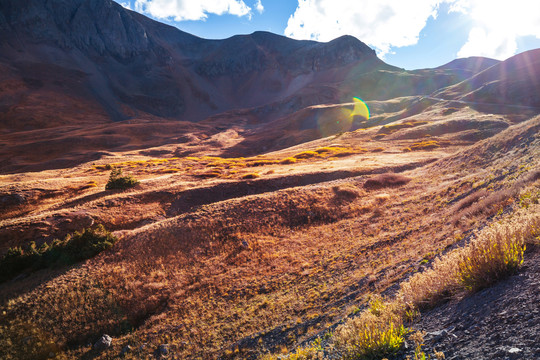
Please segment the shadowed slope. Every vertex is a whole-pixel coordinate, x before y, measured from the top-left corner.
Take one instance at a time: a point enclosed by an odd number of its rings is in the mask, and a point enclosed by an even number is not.
[[[540,108],[540,49],[536,49],[516,55],[481,72],[469,79],[435,93],[433,96],[448,99],[462,100],[470,102],[496,104],[519,105]]]

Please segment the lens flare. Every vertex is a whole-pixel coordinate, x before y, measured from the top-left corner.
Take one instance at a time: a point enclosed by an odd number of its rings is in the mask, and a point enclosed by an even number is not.
[[[369,109],[366,103],[359,98],[353,98],[354,104],[354,109],[349,108],[351,104],[342,104],[330,106],[321,106],[314,110],[311,116],[305,119],[301,128],[310,128],[311,124],[314,119],[317,123],[317,129],[321,137],[324,137],[336,134],[342,132],[350,131],[365,127],[370,117]]]
[[[354,104],[354,108],[350,116],[352,117],[357,116],[361,116],[365,118],[367,120],[369,120],[370,116],[369,109],[367,105],[362,99],[355,97],[353,98]]]

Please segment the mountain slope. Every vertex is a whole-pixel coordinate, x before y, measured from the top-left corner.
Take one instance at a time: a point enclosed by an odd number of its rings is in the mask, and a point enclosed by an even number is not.
[[[268,113],[259,120],[264,122],[322,102],[330,103],[349,102],[355,96],[365,99],[385,99],[409,95],[424,95],[463,80],[465,75],[453,69],[441,69],[407,72],[389,65],[377,58],[374,51],[360,41],[350,36],[344,36],[327,43],[295,40],[265,32],[236,36],[223,40],[205,40],[160,23],[124,8],[111,0],[0,0],[0,69],[0,126],[9,129],[27,130],[69,124],[99,123],[138,118],[164,118],[191,121],[197,121],[228,110],[272,105],[280,114]],[[319,93],[330,93],[323,100]]]
[[[434,96],[446,99],[451,99],[482,103],[519,105],[540,108],[540,49],[536,49],[521,53],[490,67],[467,80],[437,92]]]
[[[12,119],[39,127],[47,126],[46,121],[28,121],[29,114],[16,106],[31,98],[34,105],[37,98],[58,111],[71,101],[57,98],[69,95],[89,105],[83,110],[115,120],[119,120],[144,114],[189,120],[200,120],[211,114],[234,108],[257,106],[291,95],[312,82],[325,81],[319,73],[348,64],[361,62],[362,71],[392,68],[376,58],[374,51],[353,37],[345,37],[326,43],[293,40],[268,33],[237,36],[220,41],[201,39],[128,10],[109,0],[44,1],[32,0],[25,1],[1,0],[0,5],[2,34],[0,63],[8,76],[2,79],[2,122],[10,121],[9,125],[23,127]]]

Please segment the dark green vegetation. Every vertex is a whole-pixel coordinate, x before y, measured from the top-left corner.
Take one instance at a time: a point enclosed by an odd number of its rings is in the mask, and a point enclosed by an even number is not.
[[[121,190],[133,187],[140,183],[139,181],[130,175],[124,177],[121,168],[115,168],[111,171],[109,179],[106,185],[106,190],[121,189]]]
[[[67,236],[62,240],[55,239],[51,244],[44,243],[38,248],[33,241],[26,248],[18,247],[10,248],[0,261],[0,282],[8,280],[25,271],[34,271],[45,268],[50,268],[68,265],[90,258],[107,249],[111,248],[117,240],[115,236],[105,229],[101,224],[93,228],[84,229],[82,232],[76,232]]]

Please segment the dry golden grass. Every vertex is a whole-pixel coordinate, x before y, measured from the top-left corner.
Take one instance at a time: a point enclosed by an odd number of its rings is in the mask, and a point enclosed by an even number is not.
[[[96,187],[98,186],[96,181],[94,180],[92,180],[87,183],[79,188],[79,190],[83,190],[91,188]]]
[[[440,145],[438,141],[434,140],[428,140],[424,141],[418,142],[412,144],[407,148],[413,151],[428,150],[432,150],[440,147]]]
[[[427,124],[429,122],[423,121],[411,120],[413,121],[409,121],[400,123],[395,123],[382,126],[378,133],[379,136],[389,135],[398,131],[399,130],[406,128],[410,128],[415,127],[421,125]]]
[[[399,351],[403,344],[405,335],[407,331],[403,324],[402,316],[403,308],[396,302],[384,302],[381,298],[376,298],[370,301],[369,308],[364,311],[358,316],[350,320],[345,324],[337,328],[334,334],[333,339],[336,347],[344,359],[380,359],[393,356]]]
[[[341,179],[303,186],[304,174],[316,179],[322,162],[353,150],[363,153],[357,145],[336,153],[316,146],[302,148],[313,153],[305,159],[290,157],[291,151],[253,158],[186,157],[166,162],[148,162],[130,165],[129,170],[150,180],[129,194],[84,193],[75,198],[62,198],[53,206],[39,205],[25,221],[11,220],[1,235],[10,239],[22,233],[34,236],[32,226],[59,226],[54,217],[62,211],[86,211],[97,221],[117,230],[121,238],[110,251],[84,263],[52,273],[38,272],[16,282],[4,284],[0,297],[0,344],[21,344],[32,335],[32,347],[2,347],[0,353],[7,359],[23,358],[34,351],[42,355],[51,349],[61,358],[73,359],[94,356],[98,359],[115,358],[126,344],[135,348],[126,359],[152,358],[159,344],[169,343],[172,357],[191,359],[243,359],[280,351],[292,359],[319,355],[320,351],[312,351],[316,344],[292,351],[301,341],[326,331],[329,326],[346,318],[352,306],[364,307],[367,295],[380,293],[420,268],[421,259],[432,259],[460,240],[455,234],[466,233],[491,221],[481,212],[460,223],[458,228],[447,220],[454,214],[456,203],[491,173],[497,175],[485,183],[486,188],[500,189],[520,181],[528,172],[520,173],[519,165],[536,166],[538,156],[507,159],[516,169],[502,162],[492,169],[463,163],[463,158],[450,165],[438,163],[402,174],[414,180],[400,186],[365,190],[361,178]],[[399,342],[402,320],[412,316],[404,305],[413,304],[422,307],[434,300],[466,290],[458,276],[454,285],[442,282],[443,274],[429,275],[429,270],[411,277],[411,291],[387,305],[382,309],[397,309],[387,312],[374,305],[353,326],[341,328],[344,349],[355,349],[356,344],[373,344],[376,336],[391,351]],[[496,221],[518,204],[531,211],[536,208],[535,191],[507,203]],[[281,162],[262,165],[255,170],[262,174],[276,173],[260,181],[241,181],[241,177],[249,173],[249,163],[263,160]],[[114,337],[113,347],[100,354],[93,354],[86,344],[94,342],[105,332]],[[390,159],[389,154],[370,153],[364,155],[382,163],[367,170],[407,165]],[[363,168],[358,158],[339,160],[351,167]],[[425,160],[420,152],[407,155],[407,161]],[[101,174],[97,171],[83,168],[90,180]],[[444,269],[445,257],[434,261],[434,268]],[[218,174],[210,179],[192,177],[206,172]],[[170,176],[153,175],[167,173],[168,169],[181,169],[180,173]],[[404,145],[388,142],[385,147],[396,150]],[[44,209],[51,212],[42,217],[38,212]],[[339,141],[349,141],[346,133]],[[461,209],[466,211],[479,201]]]
[[[283,338],[292,339],[281,346],[291,347],[297,338],[324,329],[326,323],[342,317],[344,309],[323,310],[326,304],[336,302],[364,277],[371,276],[381,289],[402,275],[391,265],[412,257],[408,251],[423,242],[378,243],[387,238],[372,227],[371,204],[379,194],[385,198],[383,213],[395,214],[392,222],[386,221],[386,232],[394,230],[398,234],[408,229],[418,214],[404,208],[413,206],[394,191],[368,196],[354,182],[327,189],[279,192],[279,197],[255,197],[230,203],[225,207],[205,208],[192,216],[198,221],[186,221],[180,218],[173,223],[121,240],[111,255],[95,260],[85,268],[54,280],[29,297],[15,298],[3,310],[11,318],[24,323],[29,321],[50,337],[42,344],[54,344],[71,358],[81,357],[89,349],[83,346],[65,353],[65,344],[82,344],[95,341],[104,331],[112,334],[119,345],[106,353],[112,356],[126,344],[147,344],[147,350],[135,351],[126,358],[148,357],[160,343],[169,343],[173,352],[181,357],[216,357],[229,351],[232,358],[244,358],[254,350],[249,347],[236,348],[230,340],[261,333],[261,346],[256,338],[253,345],[261,351],[267,346],[266,332],[284,325]],[[353,348],[360,343],[372,344],[376,336],[383,340],[368,348],[394,349],[401,335],[401,328],[375,314],[381,306],[372,306],[373,311],[365,316],[368,325],[356,324],[353,330],[343,331],[343,346]],[[19,334],[8,337],[14,342],[21,341],[27,333],[14,322],[3,323],[5,334]],[[65,313],[76,314],[77,327],[65,322],[60,326],[48,321]],[[379,279],[374,275],[383,269],[393,269],[394,274]],[[46,305],[37,312],[28,311],[39,301]],[[297,326],[315,319],[322,319],[308,327]],[[359,334],[370,334],[361,341],[353,338]],[[310,353],[295,351],[291,356]]]
[[[305,151],[292,156],[280,158],[278,157],[266,157],[266,156],[226,158],[215,156],[189,156],[181,158],[177,157],[158,159],[136,160],[110,163],[106,164],[92,165],[92,169],[98,171],[106,171],[114,168],[121,169],[128,169],[132,172],[137,175],[171,174],[180,173],[197,177],[207,178],[242,178],[241,174],[237,177],[238,170],[244,168],[294,164],[300,161],[308,162],[311,161],[318,161],[330,158],[345,157],[365,152],[367,150],[360,148],[354,148],[349,146],[341,147],[328,146],[330,147],[319,147],[312,151]]]
[[[303,347],[297,348],[294,352],[290,353],[286,352],[278,355],[272,354],[266,354],[259,358],[261,360],[276,360],[280,359],[287,360],[320,360],[324,359],[324,350],[321,344],[320,337],[310,345]]]
[[[414,316],[415,310],[431,307],[463,291],[476,291],[492,284],[514,273],[522,263],[526,244],[540,244],[540,205],[536,204],[518,210],[503,220],[495,223],[478,233],[472,243],[435,260],[431,269],[414,275],[402,285],[396,299],[386,302],[379,298],[371,301],[369,308],[337,329],[333,339],[337,347],[345,358],[379,359],[393,354],[398,351],[403,341],[406,330],[402,327],[404,319]],[[423,335],[417,332],[411,338],[416,343],[415,358],[422,359],[425,355],[422,350]],[[443,358],[444,354],[438,353],[437,358]]]
[[[514,273],[522,263],[525,249],[527,243],[538,243],[540,239],[540,206],[536,204],[527,208],[520,209],[514,214],[503,221],[495,223],[478,234],[471,244],[435,260],[431,269],[424,272],[416,274],[400,287],[404,302],[418,308],[430,307],[446,299],[450,296],[465,290],[474,291],[488,286],[501,279]]]

